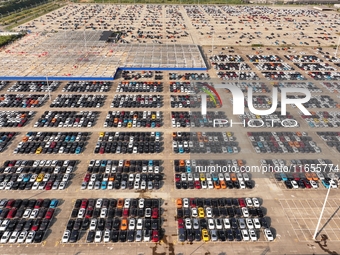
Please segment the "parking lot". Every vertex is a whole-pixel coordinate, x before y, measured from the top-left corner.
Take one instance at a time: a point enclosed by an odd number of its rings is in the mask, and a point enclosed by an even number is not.
[[[64,233],[61,240],[62,243],[82,243],[137,242],[159,242],[162,236],[161,223],[161,205],[162,201],[159,199],[138,199],[128,198],[112,199],[100,198],[98,199],[77,199],[75,203]]]
[[[0,177],[0,190],[61,190],[65,189],[72,178],[77,167],[77,160],[52,160],[16,160],[11,161],[5,161],[0,169],[1,174]]]
[[[59,201],[56,199],[43,199],[2,199],[0,202],[1,211],[0,218],[2,221],[0,227],[0,236],[1,234],[0,243],[2,244],[27,243],[25,244],[36,243],[41,243],[44,239],[45,234],[49,231],[49,226],[53,219],[54,214],[57,213],[57,208]]]
[[[210,241],[214,242],[219,241],[223,242],[228,241],[274,241],[274,237],[267,218],[264,213],[258,198],[182,198],[176,200],[177,211],[178,237],[180,242],[186,242],[201,241],[206,242]],[[263,235],[261,239],[260,235]]]

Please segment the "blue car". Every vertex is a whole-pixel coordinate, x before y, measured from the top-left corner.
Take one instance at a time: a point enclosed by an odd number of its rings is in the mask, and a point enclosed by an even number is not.
[[[151,124],[151,128],[155,128],[156,124],[155,126],[155,122],[152,122]]]
[[[66,143],[67,142],[70,140],[70,136],[66,136],[65,139]]]
[[[186,166],[186,171],[187,173],[191,173],[191,167],[190,166]]]
[[[156,137],[160,137],[160,133],[158,132],[156,132],[155,135]]]
[[[259,148],[263,148],[263,146],[262,142],[257,142]]]
[[[107,189],[107,182],[105,181],[104,180],[101,184],[101,189],[103,190]]]
[[[101,162],[101,166],[104,167],[106,166],[107,162],[107,160],[102,160]]]
[[[51,202],[49,207],[52,208],[56,208],[58,204],[58,200],[57,199],[53,199]]]
[[[232,147],[229,146],[227,147],[228,153],[233,153],[233,151]]]
[[[153,160],[149,160],[148,165],[149,166],[153,166]]]
[[[23,181],[24,182],[28,182],[30,180],[31,176],[31,174],[28,174],[24,176]]]
[[[324,187],[328,189],[329,187],[330,189],[330,183],[324,179],[323,178],[322,183],[324,186]]]
[[[179,147],[179,153],[184,153],[184,151],[183,147]]]
[[[283,181],[287,181],[288,179],[286,175],[287,174],[281,173],[280,174],[281,178]]]
[[[81,148],[79,147],[77,147],[75,153],[76,154],[80,154],[81,150]]]

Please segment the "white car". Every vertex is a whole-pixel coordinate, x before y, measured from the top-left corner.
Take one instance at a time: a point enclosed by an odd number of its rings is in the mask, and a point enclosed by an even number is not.
[[[186,218],[184,222],[185,223],[185,227],[187,230],[192,228],[192,223],[190,218]]]
[[[39,212],[39,209],[33,209],[31,213],[29,218],[31,219],[35,219],[37,216]]]
[[[32,209],[26,209],[24,212],[23,216],[21,217],[25,218],[29,218],[29,217],[31,213]]]
[[[291,183],[294,189],[298,189],[299,187],[296,181],[294,180],[292,180]]]
[[[246,206],[252,207],[253,205],[252,199],[250,198],[245,198]]]
[[[242,238],[244,241],[249,241],[250,239],[249,235],[248,230],[244,229],[241,230]]]
[[[139,199],[139,203],[138,207],[141,209],[145,208],[144,207],[144,202],[145,202],[144,198],[140,198],[142,199]]]
[[[16,231],[12,232],[12,233],[9,239],[9,243],[15,243],[17,240],[19,236],[20,232],[19,231]]]
[[[330,184],[330,188],[335,188],[336,189],[338,187],[336,181],[333,179],[332,178],[329,182]]]
[[[241,189],[245,189],[246,187],[244,181],[239,181],[239,184]]]
[[[242,207],[242,211],[243,217],[247,217],[245,218],[249,217],[249,213],[248,208],[244,207]]]
[[[85,210],[86,209],[83,208],[79,209],[78,213],[77,218],[83,218],[85,215]]]
[[[196,209],[195,207],[191,209],[191,216],[195,218],[198,217],[198,212],[197,207]]]
[[[100,218],[106,218],[107,214],[107,208],[102,208],[100,214]]]
[[[312,180],[310,180],[310,185],[311,183],[312,188],[317,189],[318,187],[318,186],[316,182]]]
[[[134,218],[130,218],[129,220],[128,229],[130,230],[134,230],[135,228],[135,219]]]
[[[274,239],[274,237],[270,229],[269,228],[265,228],[267,229],[264,229],[264,234],[267,240],[269,241],[273,241]]]
[[[249,234],[251,241],[257,241],[258,238],[257,237],[256,233],[254,229],[249,229]]]
[[[255,229],[260,229],[261,227],[261,226],[260,222],[258,218],[253,218],[253,222],[255,227]]]
[[[246,218],[246,224],[249,230],[250,229],[254,229],[254,225],[252,219],[248,218]]]
[[[27,236],[26,239],[25,243],[33,243],[35,235],[35,231],[30,231]]]
[[[208,218],[208,228],[211,230],[215,229],[215,224],[214,220],[210,218],[209,220]]]
[[[183,198],[182,202],[183,200],[183,207],[188,208],[189,206],[189,199],[187,198]]]
[[[11,234],[11,232],[7,231],[5,231],[0,240],[0,243],[7,243],[9,238],[10,238]]]
[[[140,219],[137,219],[136,229],[139,230],[143,229],[143,219],[139,218]]]
[[[63,181],[61,182],[60,183],[58,189],[60,190],[64,190],[66,188],[67,182]]]
[[[90,225],[89,229],[90,227],[90,230],[95,230],[97,225],[97,220],[98,219],[95,218],[91,219]]]
[[[223,220],[224,228],[226,229],[230,229],[231,227],[230,222],[228,218],[224,218]]]
[[[206,210],[206,217],[211,218],[212,216],[212,209],[209,207],[207,207]]]
[[[102,205],[102,201],[104,201],[100,198],[101,199],[97,199],[95,207],[96,208],[100,209]]]
[[[107,230],[104,232],[104,236],[103,239],[105,243],[111,242],[110,241],[110,232],[111,231]]]
[[[258,199],[254,197],[253,199],[252,197],[252,200],[254,207],[260,207],[260,203]]]
[[[102,236],[102,231],[99,231],[99,230],[95,232],[95,241],[94,239],[95,243],[97,243],[101,242]]]
[[[24,243],[28,233],[27,231],[22,231],[19,236],[17,242],[18,243]]]

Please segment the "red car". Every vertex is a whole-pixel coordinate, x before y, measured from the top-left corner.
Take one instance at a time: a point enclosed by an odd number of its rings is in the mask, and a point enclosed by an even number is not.
[[[153,208],[152,211],[152,219],[157,219],[159,217],[159,213],[158,208]]]
[[[178,226],[179,230],[180,228],[184,228],[184,223],[183,219],[178,219]]]
[[[309,181],[308,180],[306,181],[307,180],[302,180],[306,188],[311,189],[309,188],[313,188],[312,187]]]
[[[191,208],[196,207],[196,202],[194,198],[190,198],[190,206]]]
[[[86,209],[88,202],[88,200],[87,199],[83,199],[81,205],[80,209],[81,208],[82,208]]]
[[[93,209],[92,208],[88,208],[85,215],[85,218],[91,218],[93,214]]]
[[[104,154],[104,147],[101,147],[99,152],[100,154]]]
[[[15,202],[15,200],[14,199],[10,199],[10,201],[9,199],[6,205],[6,208],[11,209],[13,206]]]
[[[36,202],[35,207],[34,205],[34,209],[38,209],[42,206],[43,202],[43,199],[38,199]]]
[[[245,200],[241,198],[238,199],[240,206],[241,207],[246,207]]]
[[[45,218],[46,219],[51,219],[52,218],[54,213],[54,209],[53,208],[49,208],[46,213]]]
[[[16,208],[12,208],[7,215],[6,219],[7,217],[7,219],[11,219],[15,217],[17,210]]]
[[[89,182],[90,180],[90,176],[92,176],[88,173],[87,173],[84,178],[84,182]]]
[[[195,183],[194,184],[196,189],[201,189],[202,188],[201,185],[200,181],[195,181]]]
[[[153,230],[152,233],[152,242],[159,242],[159,239],[158,230]]]
[[[175,182],[177,182],[181,180],[181,178],[180,174],[175,174]]]
[[[49,181],[49,183],[48,181],[45,187],[45,190],[51,190],[53,185],[53,182]]]
[[[33,231],[37,231],[39,229],[41,222],[41,220],[36,220],[32,226],[31,229]]]
[[[123,217],[128,217],[129,215],[129,209],[128,208],[124,208],[123,213],[123,215],[122,213]]]

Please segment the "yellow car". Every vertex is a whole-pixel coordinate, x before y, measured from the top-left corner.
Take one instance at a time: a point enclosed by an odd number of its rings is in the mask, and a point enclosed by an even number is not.
[[[36,181],[37,182],[41,182],[43,180],[44,176],[44,174],[42,173],[40,173],[37,178]]]
[[[227,136],[230,137],[232,136],[231,132],[227,132]]]
[[[38,147],[40,148],[37,148],[36,153],[37,154],[41,154],[42,150],[42,147]]]
[[[203,208],[202,207],[198,207],[198,214],[199,218],[204,218],[205,217],[205,213]]]
[[[130,121],[127,126],[129,128],[133,127],[132,126],[132,123]]]
[[[204,173],[200,173],[200,181],[205,181],[206,179]]]
[[[207,242],[208,241],[210,240],[210,237],[208,232],[207,229],[202,229],[202,235],[203,241]]]
[[[104,137],[105,133],[104,132],[100,132],[99,137]]]
[[[155,118],[156,120],[156,115],[154,114],[153,113],[151,117],[153,121]]]

